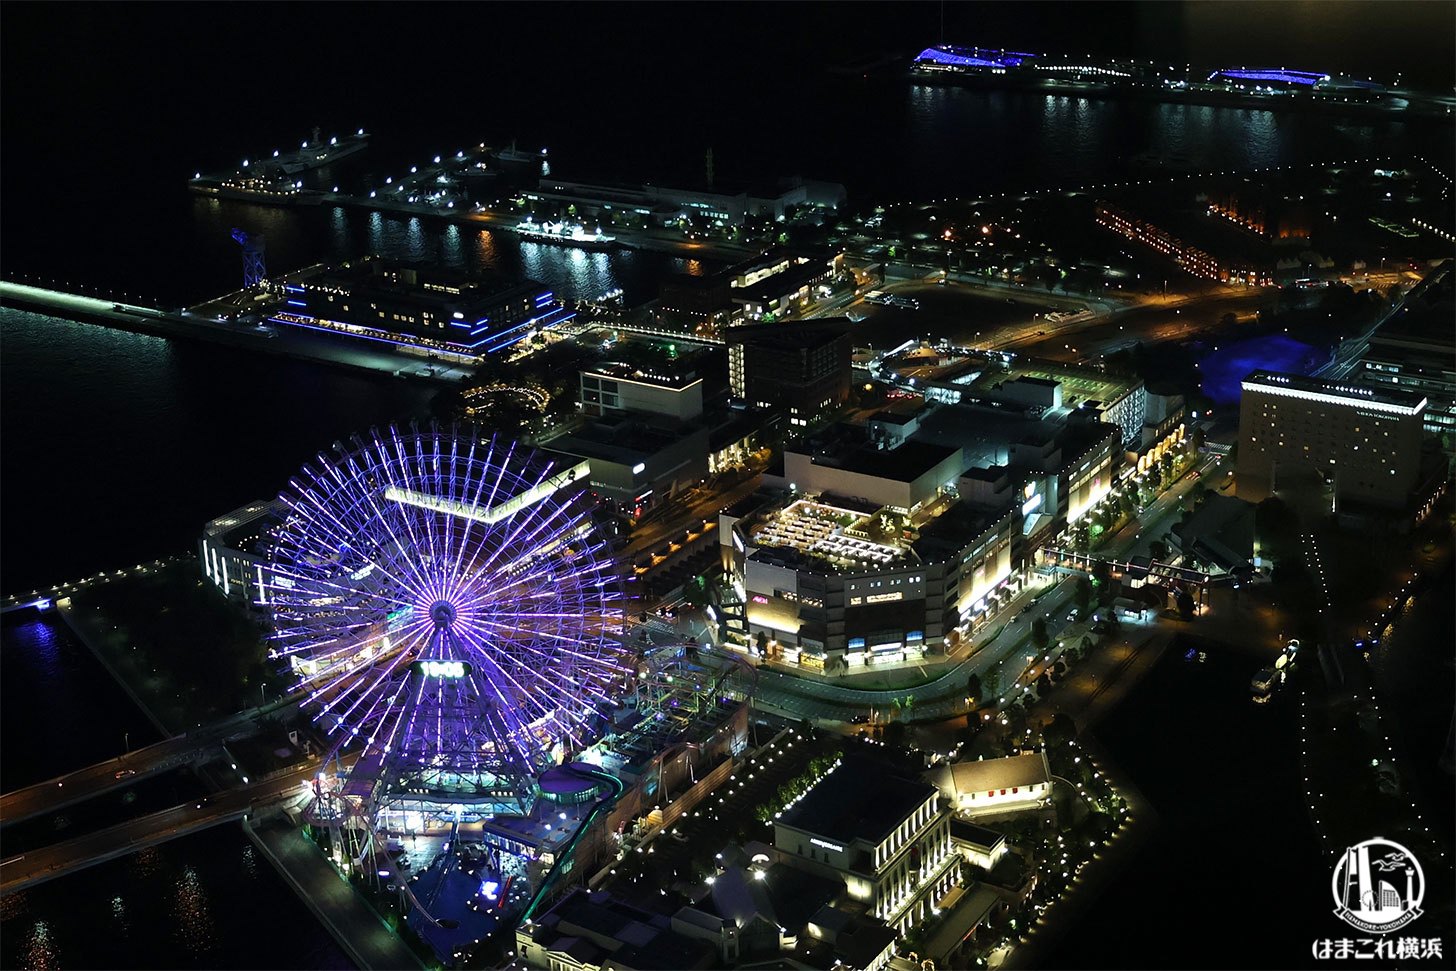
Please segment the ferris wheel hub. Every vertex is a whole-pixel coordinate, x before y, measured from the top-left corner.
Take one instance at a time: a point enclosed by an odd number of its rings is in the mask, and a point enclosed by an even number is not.
[[[430,615],[437,628],[443,629],[448,628],[452,625],[457,615],[457,611],[454,605],[444,599],[433,604],[430,609]]]

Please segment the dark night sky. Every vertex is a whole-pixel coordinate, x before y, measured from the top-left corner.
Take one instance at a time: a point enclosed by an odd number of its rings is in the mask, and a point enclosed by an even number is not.
[[[4,104],[8,135],[25,135],[38,120],[57,121],[49,110],[65,94],[105,105],[123,118],[151,110],[181,118],[221,103],[238,110],[289,113],[291,105],[331,101],[350,108],[375,102],[409,104],[423,115],[488,111],[500,84],[535,85],[544,69],[571,83],[608,86],[645,78],[687,87],[724,90],[770,73],[787,77],[865,52],[914,50],[939,40],[943,13],[947,42],[1049,52],[1123,54],[1210,63],[1261,63],[1389,78],[1397,69],[1429,86],[1450,88],[1456,61],[1456,3],[1307,1],[1175,3],[901,3],[383,4],[77,4],[11,3],[4,6]],[[148,105],[162,89],[171,97]]]
[[[822,81],[825,67],[875,53],[911,54],[943,36],[949,42],[1035,51],[1155,56],[1206,64],[1257,63],[1392,79],[1398,69],[1411,81],[1449,90],[1456,67],[1456,4],[1441,2],[1348,3],[1337,0],[1187,3],[728,3],[90,4],[10,3],[0,7],[5,166],[0,167],[0,186],[11,199],[87,158],[118,179],[158,164],[174,169],[228,165],[280,137],[365,126],[415,146],[487,139],[558,146],[567,130],[580,142],[643,146],[692,144],[718,144],[724,156],[773,155],[774,126],[791,117],[795,87]]]

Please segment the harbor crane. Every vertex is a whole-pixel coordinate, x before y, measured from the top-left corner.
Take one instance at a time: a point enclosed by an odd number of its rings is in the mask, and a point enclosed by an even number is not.
[[[242,247],[244,275],[244,289],[251,289],[267,283],[267,278],[264,255],[265,251],[265,240],[263,234],[253,235],[235,227],[231,232],[231,238]]]

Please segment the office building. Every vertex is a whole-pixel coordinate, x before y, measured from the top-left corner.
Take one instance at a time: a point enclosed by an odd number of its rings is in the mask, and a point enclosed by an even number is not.
[[[590,467],[589,478],[592,490],[634,520],[671,495],[698,483],[708,472],[709,429],[700,423],[683,423],[649,414],[606,414],[564,434],[542,443],[546,449],[586,461]]]
[[[1439,437],[1446,452],[1456,451],[1456,330],[1452,324],[1456,311],[1452,298],[1453,274],[1449,267],[1427,278],[1428,285],[1407,296],[1405,304],[1370,337],[1367,350],[1360,363],[1359,380],[1370,386],[1400,390],[1426,397],[1429,403],[1425,415],[1425,431]]]
[[[1315,476],[1332,489],[1337,501],[1351,500],[1396,509],[1406,504],[1420,479],[1421,445],[1428,400],[1420,394],[1364,384],[1358,385],[1257,370],[1242,382],[1237,480],[1239,497],[1257,502],[1278,489],[1282,482]]]
[[[843,317],[783,324],[766,324],[731,328],[725,336],[729,351],[729,379],[733,395],[755,408],[780,411],[787,414],[791,427],[804,427],[814,418],[841,405],[848,398],[851,376],[852,343],[850,322]]]
[[[703,411],[703,381],[695,372],[675,373],[658,373],[625,364],[609,362],[580,373],[580,409],[585,415],[596,416],[630,413],[653,414],[684,421],[699,417]]]
[[[251,606],[265,606],[270,573],[266,550],[269,530],[281,521],[282,508],[277,501],[258,500],[208,522],[199,541],[199,555],[205,578],[230,598]]]

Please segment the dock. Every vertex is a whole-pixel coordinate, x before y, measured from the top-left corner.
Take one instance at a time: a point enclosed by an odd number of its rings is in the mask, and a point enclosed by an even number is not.
[[[248,836],[356,965],[362,969],[418,969],[423,965],[415,955],[328,861],[318,847],[278,813],[270,816],[243,821],[243,827]]]
[[[325,336],[283,329],[264,330],[258,327],[209,319],[186,309],[170,310],[120,303],[6,281],[0,282],[0,304],[49,316],[110,327],[153,336],[206,341],[256,352],[311,361],[365,373],[455,385],[470,372],[464,369],[420,356],[367,347]]]

